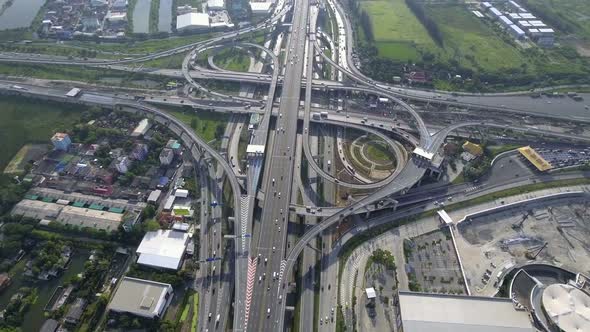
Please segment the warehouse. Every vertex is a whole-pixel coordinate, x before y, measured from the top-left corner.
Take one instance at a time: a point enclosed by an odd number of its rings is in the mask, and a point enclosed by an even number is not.
[[[187,31],[194,30],[209,29],[210,25],[209,16],[207,13],[196,13],[192,12],[181,15],[177,16],[177,25],[176,27],[177,31]]]
[[[173,287],[169,284],[128,277],[124,277],[116,290],[114,295],[108,306],[108,310],[121,313],[127,313],[138,316],[152,319],[158,317],[162,317],[164,313],[171,301],[173,296]]]
[[[525,33],[522,29],[515,25],[510,25],[509,28],[509,32],[517,39],[521,40],[525,38]]]
[[[123,214],[119,213],[98,210],[83,208],[72,206],[64,206],[56,220],[63,224],[82,227],[87,227],[101,230],[110,231],[117,230],[123,218]]]
[[[511,299],[486,297],[449,295],[418,293],[399,291],[399,298],[400,315],[398,317],[398,326],[403,326],[403,332],[449,331],[466,332],[506,331],[517,332],[531,332],[535,331],[526,312],[515,309]]]
[[[187,233],[170,230],[157,230],[159,231],[147,232],[136,251],[139,255],[137,263],[143,265],[158,268],[177,270],[179,269],[190,237]]]
[[[34,200],[25,199],[18,202],[15,206],[12,211],[12,215],[19,215],[30,218],[37,219],[55,219],[59,214],[62,208],[62,206],[54,203]]]

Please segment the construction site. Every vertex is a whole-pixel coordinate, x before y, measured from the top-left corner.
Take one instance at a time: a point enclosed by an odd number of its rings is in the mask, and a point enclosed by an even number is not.
[[[545,263],[561,267],[567,270],[590,274],[590,247],[585,240],[590,237],[590,200],[587,195],[574,198],[564,198],[540,202],[478,217],[469,218],[457,225],[456,240],[472,295],[492,296],[496,293],[500,281],[510,269],[528,263]]]

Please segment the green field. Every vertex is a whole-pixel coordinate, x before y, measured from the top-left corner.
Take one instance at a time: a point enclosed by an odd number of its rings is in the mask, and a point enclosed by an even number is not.
[[[402,60],[414,59],[418,54],[418,50],[432,49],[436,46],[424,28],[407,6],[403,0],[372,0],[361,2],[361,8],[365,10],[371,18],[374,37],[380,57],[390,57]],[[357,31],[362,31],[362,29],[357,29]]]
[[[393,75],[401,75],[401,66],[409,60],[432,73],[434,88],[452,90],[494,91],[501,90],[518,90],[551,85],[585,83],[589,82],[590,66],[589,61],[579,56],[574,48],[569,46],[585,47],[590,55],[590,41],[576,41],[575,44],[567,43],[560,47],[544,49],[532,45],[528,49],[519,45],[505,32],[488,19],[478,19],[465,4],[425,4],[424,9],[426,14],[438,27],[442,36],[442,46],[437,45],[403,0],[360,0],[360,6],[370,17],[374,38],[373,42],[367,42],[359,19],[355,20],[357,36],[361,57],[368,61],[364,71],[377,79],[390,80]],[[447,79],[449,74],[459,74],[465,77],[478,79],[465,82]],[[584,0],[573,0],[568,8],[572,9]],[[528,0],[542,2],[551,2],[554,0]],[[588,5],[582,12],[590,10]],[[373,52],[372,45],[376,51],[376,58]],[[590,24],[590,19],[583,23]]]
[[[586,0],[528,0],[530,9],[540,17],[548,16],[560,21],[565,22],[566,26],[570,26],[573,32],[587,41],[590,41],[590,3]]]
[[[249,53],[245,50],[240,48],[229,48],[221,51],[215,55],[214,59],[214,63],[220,67],[224,69],[234,71],[247,72],[249,68],[250,64],[250,57]]]
[[[35,78],[57,80],[68,80],[102,84],[112,86],[144,88],[162,88],[169,79],[156,76],[105,69],[74,66],[58,66],[46,65],[24,64],[10,64],[0,63],[0,73],[7,75],[19,77]],[[150,80],[150,84],[146,83]]]
[[[520,50],[505,41],[501,38],[502,34],[495,31],[488,25],[483,22],[462,6],[435,6],[427,7],[429,15],[438,25],[442,31],[445,44],[444,50],[438,50],[439,56],[448,60],[455,59],[464,67],[494,72],[509,69],[520,68],[526,61]]]
[[[70,128],[79,121],[84,107],[63,104],[63,105],[54,104],[27,99],[14,97],[0,97],[0,140],[3,146],[0,150],[0,170],[4,170],[7,164],[20,149],[24,145],[28,143],[46,143],[50,144],[50,139],[54,132],[59,131],[63,131]]]
[[[438,61],[443,62],[456,61],[466,68],[479,69],[490,71],[496,71],[507,68],[519,68],[525,61],[519,50],[502,40],[493,29],[478,19],[462,5],[439,5],[426,7],[428,15],[437,23],[442,32],[445,44],[444,48],[437,46],[421,23],[417,19],[407,6],[404,0],[373,0],[361,2],[361,6],[370,15],[379,56],[404,61],[411,60],[416,61],[421,59],[422,54],[429,53],[434,55]]]
[[[174,116],[186,124],[192,127],[198,135],[206,141],[209,142],[216,139],[216,134],[220,131],[219,127],[221,126],[221,132],[223,135],[223,130],[225,129],[225,125],[229,119],[229,115],[223,113],[219,113],[208,111],[199,111],[195,112],[191,111],[184,112],[179,110],[172,110],[168,109],[167,111]]]

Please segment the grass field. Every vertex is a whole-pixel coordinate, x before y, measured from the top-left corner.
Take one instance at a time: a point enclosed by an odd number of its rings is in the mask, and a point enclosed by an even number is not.
[[[24,145],[28,143],[50,143],[50,138],[55,131],[62,131],[71,127],[79,121],[82,112],[85,108],[80,106],[49,104],[21,98],[11,97],[0,97],[0,140],[2,144],[0,151],[0,170],[4,170],[7,164],[20,149]]]
[[[178,110],[166,110],[171,114],[186,124],[192,127],[199,136],[208,142],[214,140],[216,131],[218,126],[221,125],[225,126],[229,118],[229,115],[223,113],[219,113],[207,111],[189,112],[185,112]]]
[[[154,85],[159,85],[163,87],[163,83],[168,81],[168,79],[163,79],[159,77],[106,69],[99,69],[83,67],[22,64],[0,64],[0,73],[7,75],[21,77],[60,80],[69,80],[93,83],[100,83],[107,84],[111,86],[123,86],[141,88],[147,88],[151,87],[141,83],[141,81],[148,80],[153,81]]]
[[[215,64],[224,69],[228,70],[244,72],[248,71],[250,64],[250,57],[247,51],[243,49],[239,48],[229,48],[223,50],[216,55],[215,54],[214,60]]]
[[[403,0],[372,0],[361,2],[361,7],[370,15],[375,40],[380,56],[406,60],[415,58],[418,54],[418,50],[432,49],[436,46],[424,28],[407,6]],[[363,29],[357,29],[358,32]]]
[[[590,3],[586,0],[527,0],[530,4],[534,5],[535,9],[540,9],[541,11],[554,16],[561,20],[569,23],[573,28],[575,33],[581,38],[590,39]]]
[[[445,5],[427,6],[427,13],[440,27],[445,44],[444,48],[437,46],[431,38],[426,30],[406,5],[404,0],[373,0],[360,2],[363,9],[370,15],[379,56],[403,61],[420,59],[422,54],[427,52],[433,54],[440,62],[456,61],[465,67],[490,71],[496,71],[507,68],[519,68],[525,61],[519,50],[503,41],[492,28],[481,22],[463,5]]]
[[[369,157],[373,161],[381,163],[388,163],[393,162],[392,154],[385,145],[381,142],[377,143],[378,142],[369,142],[366,151],[368,159]]]
[[[16,174],[25,171],[26,162],[32,159],[35,159],[41,156],[49,150],[48,144],[24,144],[8,164],[4,170],[4,173],[9,174]]]
[[[438,53],[440,57],[456,60],[465,67],[495,72],[506,69],[520,68],[526,61],[520,50],[501,39],[499,34],[466,9],[463,5],[458,6],[427,6],[429,15],[438,25],[442,32],[445,43],[444,51],[439,48]]]

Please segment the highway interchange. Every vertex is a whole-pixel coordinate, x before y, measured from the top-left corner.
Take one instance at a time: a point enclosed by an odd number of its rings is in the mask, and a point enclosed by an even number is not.
[[[290,283],[295,266],[304,250],[319,236],[331,247],[330,236],[322,236],[324,231],[346,218],[375,208],[392,197],[400,198],[421,180],[429,165],[419,158],[405,156],[397,149],[395,158],[407,160],[391,176],[382,181],[365,183],[339,180],[324,157],[322,164],[317,161],[317,140],[310,134],[318,122],[333,127],[339,126],[367,131],[380,137],[391,146],[396,146],[388,135],[396,131],[405,133],[407,141],[429,153],[437,153],[447,137],[454,131],[465,126],[506,127],[483,121],[458,123],[432,132],[412,104],[416,102],[429,103],[442,107],[461,107],[474,111],[489,110],[536,115],[567,120],[590,121],[590,114],[581,103],[566,99],[562,101],[569,110],[555,114],[556,105],[522,95],[504,94],[492,95],[454,94],[389,86],[367,78],[354,65],[352,27],[338,1],[329,1],[336,9],[342,24],[341,37],[347,42],[342,45],[336,61],[324,54],[316,30],[317,6],[305,0],[292,0],[278,6],[269,18],[256,25],[218,35],[208,40],[126,60],[75,60],[44,56],[24,56],[16,54],[0,54],[0,60],[5,62],[108,67],[127,71],[126,65],[187,52],[181,69],[157,71],[175,77],[183,77],[190,85],[205,94],[205,100],[191,97],[174,99],[157,96],[141,101],[131,96],[88,91],[75,101],[64,97],[64,89],[21,84],[26,90],[14,90],[12,81],[0,81],[0,89],[5,93],[109,107],[124,111],[139,111],[166,125],[179,136],[199,166],[203,204],[212,206],[202,210],[200,259],[224,254],[224,260],[215,261],[200,272],[198,289],[205,295],[199,317],[200,331],[225,330],[234,291],[232,327],[237,331],[280,331],[286,326],[285,317],[288,293],[294,289]],[[260,113],[263,119],[250,144],[265,147],[261,156],[249,158],[251,164],[259,163],[259,169],[250,168],[245,181],[227,157],[212,148],[183,123],[152,105],[165,104],[179,105],[180,100],[184,103],[230,113]],[[312,120],[312,92],[329,89],[362,92],[388,98],[411,116],[414,128],[377,128],[364,121],[365,115],[354,114],[350,117],[330,112],[328,119]],[[301,237],[292,240],[287,231],[296,217],[292,194],[296,193],[301,151],[310,165],[309,173],[324,179],[324,190],[333,198],[335,186],[374,191],[344,208],[324,207],[322,220],[315,224],[315,217],[305,217],[312,224]],[[237,45],[267,53],[270,59],[272,74],[234,72],[199,67],[194,59],[206,50]],[[209,79],[269,84],[266,102],[233,96],[211,90],[201,83]],[[284,64],[272,50],[259,45],[236,40],[249,33],[280,26],[287,17],[292,17],[286,33]],[[322,288],[326,287],[326,298],[322,298],[320,317],[327,309],[335,307],[337,290],[334,269],[337,262],[322,260],[320,275]],[[315,54],[348,79],[337,81],[314,78]],[[231,186],[234,216],[223,216],[221,208],[209,203],[221,201],[223,178]],[[234,238],[225,249],[222,237],[221,218],[233,219]],[[526,132],[550,135],[571,140],[589,138],[528,128]],[[303,266],[312,270],[316,257],[307,249]],[[308,294],[304,305],[306,316],[313,315],[313,297]],[[335,149],[335,144],[326,140],[324,150]],[[223,319],[218,326],[214,320],[218,313]],[[226,149],[233,144],[226,140],[221,147]],[[306,288],[313,286],[309,280],[303,281]],[[227,127],[225,137],[236,127]],[[275,95],[280,86],[280,103]],[[310,214],[300,207],[299,214]],[[321,329],[336,329],[334,324]],[[418,199],[429,201],[432,195]],[[303,205],[322,203],[310,201]],[[213,319],[207,318],[211,311]]]

